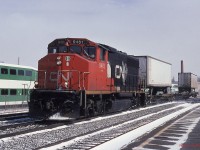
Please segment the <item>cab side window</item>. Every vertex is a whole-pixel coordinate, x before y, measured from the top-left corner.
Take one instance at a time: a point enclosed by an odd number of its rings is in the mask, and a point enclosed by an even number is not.
[[[53,53],[53,54],[57,53],[57,48],[55,47],[49,47],[48,49],[48,53]]]
[[[59,46],[59,53],[66,53],[67,51],[67,47],[65,46]]]
[[[84,55],[90,58],[95,59],[96,55],[96,48],[91,46],[89,47],[84,47]]]
[[[104,49],[100,48],[100,59],[101,61],[105,61],[105,57],[106,51]]]

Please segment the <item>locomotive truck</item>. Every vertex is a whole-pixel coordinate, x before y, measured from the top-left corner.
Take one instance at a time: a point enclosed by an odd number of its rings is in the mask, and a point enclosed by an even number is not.
[[[110,46],[94,42],[84,38],[65,38],[61,39],[56,39],[48,45],[48,54],[39,60],[38,65],[38,81],[35,86],[36,88],[31,91],[29,104],[29,112],[30,116],[42,119],[46,119],[55,114],[59,113],[61,117],[76,118],[92,116],[99,114],[104,114],[110,112],[119,111],[141,105],[143,107],[146,103],[147,95],[146,91],[147,87],[147,78],[140,75],[140,60],[136,57],[117,50]],[[162,73],[154,67],[154,74],[158,74]],[[161,88],[167,88],[160,85],[158,86]],[[166,68],[169,70],[172,68]],[[158,91],[155,87],[154,89]]]

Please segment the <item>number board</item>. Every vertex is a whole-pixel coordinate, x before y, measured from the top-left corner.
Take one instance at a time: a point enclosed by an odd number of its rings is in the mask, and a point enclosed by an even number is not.
[[[89,43],[85,40],[80,40],[76,39],[78,40],[72,40],[72,44],[86,44]]]
[[[58,44],[60,45],[64,45],[66,42],[63,40],[58,40]]]

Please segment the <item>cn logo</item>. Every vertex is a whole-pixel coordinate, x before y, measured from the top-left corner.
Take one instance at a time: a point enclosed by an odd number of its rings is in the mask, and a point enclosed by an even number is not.
[[[118,65],[115,66],[115,78],[120,79],[122,76],[123,85],[125,85],[125,82],[127,77],[128,71],[127,64],[122,61],[122,66]]]

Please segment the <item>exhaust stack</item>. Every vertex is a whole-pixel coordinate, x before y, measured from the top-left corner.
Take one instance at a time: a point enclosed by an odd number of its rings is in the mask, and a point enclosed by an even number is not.
[[[181,73],[185,72],[184,71],[183,59],[182,61],[181,59]]]

